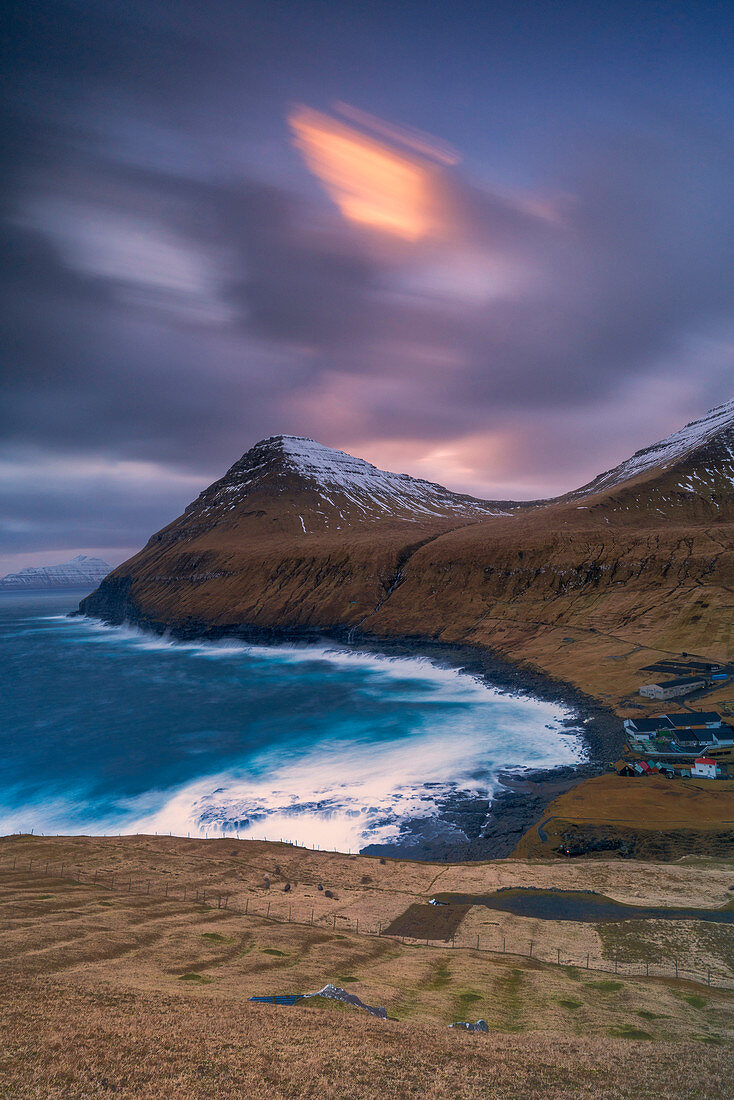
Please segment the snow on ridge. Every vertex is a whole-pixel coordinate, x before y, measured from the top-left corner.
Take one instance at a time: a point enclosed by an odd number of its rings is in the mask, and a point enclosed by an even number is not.
[[[687,455],[720,433],[734,429],[734,399],[725,403],[710,410],[702,417],[687,424],[681,429],[660,441],[638,451],[626,461],[600,475],[581,489],[574,496],[611,488],[659,466],[665,467]]]
[[[230,512],[261,482],[272,485],[291,473],[304,482],[317,501],[316,513],[321,513],[323,524],[348,522],[348,512],[357,511],[367,518],[413,515],[444,518],[448,515],[494,516],[511,514],[490,503],[462,494],[454,493],[442,486],[425,480],[381,470],[368,462],[305,437],[279,435],[260,441],[235,464],[220,481],[209,487],[186,511],[203,518],[224,508]]]
[[[0,588],[14,590],[61,587],[73,587],[99,584],[110,572],[112,567],[101,559],[82,555],[78,555],[67,562],[49,566],[27,567],[0,579]]]
[[[473,512],[488,515],[506,514],[486,502],[461,494],[453,493],[444,487],[426,480],[382,470],[368,462],[345,452],[327,447],[309,438],[292,436],[279,436],[265,442],[279,447],[289,468],[301,476],[317,482],[320,487],[333,491],[339,491],[358,507],[364,509],[365,503],[386,513],[394,512],[396,503],[401,507],[434,515],[443,514],[447,509]],[[322,494],[330,505],[329,497]]]

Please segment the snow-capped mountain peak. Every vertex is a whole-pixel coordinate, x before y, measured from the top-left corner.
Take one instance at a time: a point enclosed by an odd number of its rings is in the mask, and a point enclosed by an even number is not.
[[[285,514],[289,509],[297,530],[307,533],[327,529],[343,529],[353,524],[388,519],[415,521],[433,519],[476,519],[508,513],[499,504],[452,492],[441,485],[407,475],[385,471],[364,460],[305,437],[279,434],[259,442],[231,467],[224,477],[204,491],[186,511],[186,516],[208,523],[221,521],[230,513],[234,521],[246,501],[249,506],[255,497],[273,502],[279,497]]]
[[[704,480],[727,480],[734,485],[734,399],[709,411],[702,417],[689,423],[669,436],[639,451],[614,468],[599,475],[592,481],[575,492],[572,496],[585,496],[608,490],[651,473],[661,473],[684,464],[690,459],[697,458]],[[701,475],[692,470],[685,470],[684,477],[702,480]],[[694,491],[696,486],[681,481],[680,489]]]
[[[111,566],[101,559],[81,554],[67,562],[55,565],[27,567],[15,573],[11,573],[0,579],[0,589],[14,591],[60,588],[95,587],[111,572]]]

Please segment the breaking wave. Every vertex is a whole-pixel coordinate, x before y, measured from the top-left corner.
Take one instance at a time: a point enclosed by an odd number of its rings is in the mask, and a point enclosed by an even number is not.
[[[23,778],[22,751],[0,793],[0,829],[26,828],[29,820],[44,831],[147,832],[268,838],[345,851],[396,840],[409,822],[438,817],[448,800],[459,795],[492,796],[502,770],[572,764],[584,756],[578,729],[569,728],[570,711],[534,698],[510,695],[465,672],[418,657],[389,657],[327,644],[264,646],[235,641],[185,642],[63,614],[16,616],[4,645],[29,647],[29,659],[44,653],[47,681],[42,687],[48,732],[49,773]],[[76,705],[64,688],[72,667],[76,680]]]

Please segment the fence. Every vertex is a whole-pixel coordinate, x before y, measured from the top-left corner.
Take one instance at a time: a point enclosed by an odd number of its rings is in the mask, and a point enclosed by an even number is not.
[[[233,915],[256,917],[272,922],[324,928],[362,936],[388,938],[407,947],[422,947],[454,951],[467,951],[532,959],[537,963],[613,974],[623,977],[674,978],[713,988],[734,989],[734,974],[709,967],[697,970],[680,966],[677,959],[672,959],[668,965],[624,959],[618,954],[612,959],[587,953],[578,955],[555,948],[553,952],[542,951],[535,940],[508,943],[506,935],[490,936],[486,935],[456,936],[440,940],[396,934],[382,929],[388,922],[380,921],[377,928],[368,928],[357,918],[353,919],[336,912],[315,919],[315,907],[298,907],[298,914],[291,902],[287,911],[273,908],[273,902],[259,895],[244,898],[244,909],[230,906],[231,892],[218,891],[216,887],[180,887],[174,890],[166,883],[163,889],[151,879],[133,880],[132,876],[97,870],[86,871],[72,864],[14,857],[11,861],[0,863],[0,871],[36,873],[111,890],[189,904],[196,904],[214,910],[224,910]]]

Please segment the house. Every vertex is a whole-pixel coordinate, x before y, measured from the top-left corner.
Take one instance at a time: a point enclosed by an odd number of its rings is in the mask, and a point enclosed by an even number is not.
[[[632,741],[647,741],[651,739],[670,738],[677,740],[695,740],[697,736],[710,743],[711,739],[703,735],[713,732],[716,743],[727,742],[734,738],[734,731],[731,726],[723,722],[719,712],[709,712],[691,711],[679,714],[663,714],[649,718],[632,718],[624,720],[624,729]]]
[[[696,729],[712,729],[716,730],[722,728],[722,720],[721,715],[717,712],[710,712],[690,711],[682,714],[669,714],[665,715],[666,721],[674,728],[679,729],[683,728]]]
[[[717,766],[716,761],[707,757],[698,757],[695,761],[691,769],[691,773],[692,777],[703,778],[708,778],[715,779],[717,775]]]
[[[658,684],[645,685],[639,688],[639,694],[654,699],[665,700],[684,696],[696,690],[709,686],[710,678],[706,676],[701,676],[680,677]]]

